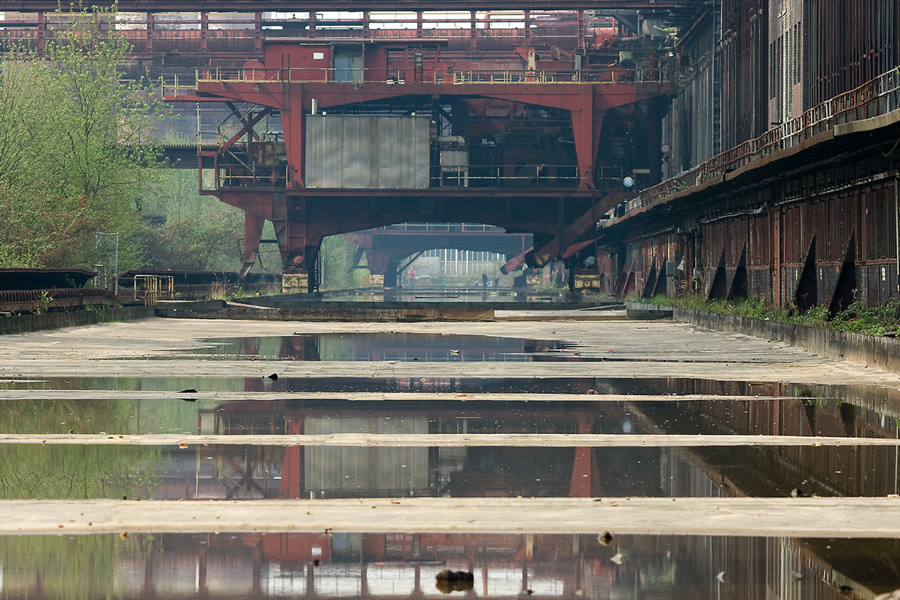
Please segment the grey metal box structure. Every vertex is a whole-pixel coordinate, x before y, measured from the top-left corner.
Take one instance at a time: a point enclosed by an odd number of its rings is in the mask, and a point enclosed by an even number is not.
[[[306,119],[306,158],[305,183],[308,188],[410,189],[424,189],[429,187],[430,145],[430,117],[421,116],[308,115]]]

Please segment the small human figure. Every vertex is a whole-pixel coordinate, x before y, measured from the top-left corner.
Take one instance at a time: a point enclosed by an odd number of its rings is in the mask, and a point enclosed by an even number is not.
[[[498,289],[499,285],[499,276],[497,276],[493,281],[493,285],[494,289]]]
[[[484,273],[482,273],[482,283],[483,289],[487,289],[488,281],[487,275]]]
[[[415,270],[411,268],[408,272],[407,279],[408,279],[409,287],[413,287],[416,276],[416,274]]]

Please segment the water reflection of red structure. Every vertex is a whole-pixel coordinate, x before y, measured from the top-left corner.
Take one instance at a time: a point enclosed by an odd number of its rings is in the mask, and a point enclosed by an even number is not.
[[[596,496],[603,493],[599,465],[603,460],[603,451],[596,448],[559,448],[536,450],[532,448],[328,448],[293,446],[283,449],[283,459],[278,466],[281,449],[225,447],[198,447],[198,453],[209,456],[220,470],[219,479],[226,490],[226,497],[364,497],[368,495],[465,496]],[[370,407],[335,408],[335,403],[314,401],[282,402],[259,401],[251,403],[229,403],[201,416],[201,433],[256,433],[321,434],[345,432],[396,433],[464,433],[521,432],[596,433],[610,421],[622,418],[615,406],[605,407],[603,411],[590,412],[590,407],[565,411],[556,406],[524,410],[520,407],[497,408],[497,404],[441,402],[427,409],[403,403],[379,403]],[[634,449],[646,458],[633,468],[644,471],[641,480],[658,481],[657,449]],[[252,481],[253,472],[270,474],[265,483]],[[274,472],[280,477],[277,482],[270,477]]]
[[[473,573],[473,588],[460,594],[466,597],[558,599],[648,597],[718,598],[732,600],[772,596],[788,600],[836,600],[847,597],[837,588],[840,584],[865,593],[891,591],[896,575],[886,564],[900,560],[900,542],[893,540],[843,541],[840,548],[825,541],[697,536],[613,536],[608,542],[592,535],[389,533],[297,533],[271,532],[251,534],[170,534],[129,536],[131,544],[109,544],[100,568],[88,564],[96,558],[88,553],[73,555],[61,563],[53,560],[55,543],[61,548],[70,543],[64,536],[52,536],[34,546],[43,550],[7,556],[0,597],[43,599],[73,596],[73,589],[87,597],[113,597],[123,599],[240,598],[246,600],[276,597],[386,599],[403,598],[446,598],[436,585],[436,576],[443,568]],[[860,559],[873,559],[861,567]]]
[[[517,534],[366,533],[357,534],[269,533],[264,535],[240,536],[245,548],[236,547],[234,539],[209,539],[209,554],[221,550],[243,554],[263,575],[253,579],[255,586],[265,580],[270,588],[254,587],[250,592],[262,596],[276,593],[280,579],[294,591],[301,587],[306,597],[333,596],[327,588],[336,580],[342,580],[341,589],[358,598],[441,596],[435,585],[435,574],[445,568],[470,572],[476,575],[474,588],[466,595],[511,597],[524,596],[573,598],[582,596],[585,586],[615,583],[622,569],[609,560],[618,550],[615,546],[603,547],[593,536]],[[388,583],[395,593],[385,593]],[[647,550],[655,551],[653,543]]]
[[[666,449],[565,448],[561,449],[495,448],[414,448],[391,454],[384,448],[303,448],[271,449],[213,448],[200,449],[212,458],[204,463],[230,469],[227,497],[352,497],[405,495],[502,496],[700,495],[731,495],[784,496],[807,478],[814,493],[871,496],[897,492],[897,457],[884,449],[848,446],[814,448],[776,447],[765,449],[718,448],[696,449],[688,452]],[[896,422],[883,398],[847,389],[826,390],[780,384],[746,384],[738,382],[675,382],[672,390],[681,393],[727,395],[760,394],[758,400],[714,400],[621,405],[615,403],[551,405],[504,403],[428,402],[428,410],[418,403],[261,402],[225,404],[201,419],[206,424],[203,433],[334,433],[343,432],[420,433],[590,433],[611,433],[629,425],[636,431],[721,434],[897,436]],[[213,480],[199,492],[201,497],[223,497],[222,482]],[[806,396],[807,401],[789,398],[767,399],[765,395]],[[256,473],[259,485],[254,487],[247,473]],[[455,389],[453,380],[446,380],[447,389]]]
[[[755,385],[755,392],[777,396],[799,396],[804,399],[786,398],[775,400],[729,400],[715,399],[673,403],[647,403],[630,407],[643,428],[663,433],[692,433],[702,430],[711,434],[729,434],[895,438],[899,435],[896,403],[889,402],[892,391],[880,389],[838,387],[830,388],[810,385],[771,383]],[[758,484],[754,488],[731,489],[731,493],[766,495],[786,495],[801,485],[808,492],[823,495],[874,496],[895,493],[900,483],[897,466],[900,462],[896,452],[858,445],[811,448],[798,446],[772,447],[763,452],[752,448],[713,448],[695,449],[694,453],[714,469],[719,465],[725,465],[715,477],[731,478],[724,469],[731,465],[741,465],[742,476],[739,480],[752,482],[756,473],[764,476],[755,477]],[[737,393],[731,385],[718,393]]]
[[[538,360],[580,360],[576,353],[562,354],[563,342],[497,336],[385,333],[325,333],[321,334],[213,340],[226,347],[228,354],[235,352],[242,357],[262,357],[293,361],[358,361],[377,362],[389,360],[435,362],[518,362]],[[247,380],[248,391],[262,391],[266,389],[261,380]]]

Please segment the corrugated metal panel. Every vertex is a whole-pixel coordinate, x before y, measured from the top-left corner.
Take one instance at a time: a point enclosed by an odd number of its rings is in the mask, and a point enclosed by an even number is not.
[[[747,196],[748,206],[762,206],[760,211],[701,224],[696,243],[704,292],[716,298],[746,294],[788,306],[812,301],[837,311],[856,297],[870,306],[877,306],[896,296],[898,287],[897,242],[895,211],[896,180],[887,180],[816,194],[814,190],[803,199],[790,204],[766,209],[770,197],[783,197],[783,190]],[[662,271],[667,260],[678,261],[692,251],[688,239],[664,233],[626,242],[628,257],[643,267],[638,289],[644,284],[658,291],[664,287],[672,294],[677,288],[677,279],[690,273],[677,273],[675,279],[663,282],[649,274]],[[856,172],[849,168],[842,175],[851,176]]]
[[[723,33],[722,49],[723,55],[723,148],[734,147],[747,140],[757,137],[769,129],[768,112],[768,81],[769,47],[768,0],[725,0],[722,5]]]
[[[430,151],[430,117],[365,116],[347,115],[309,115],[306,119],[306,185],[310,188],[397,189],[425,189],[429,187]]]
[[[664,153],[663,178],[671,177],[717,155],[721,140],[716,139],[715,124],[720,108],[717,101],[719,88],[716,63],[717,41],[715,20],[707,17],[691,30],[681,47],[681,65],[683,77],[679,94],[672,104],[662,126],[662,143],[668,147],[668,153]]]
[[[429,490],[429,448],[362,448],[310,447],[304,451],[304,491],[353,494],[363,490]],[[363,431],[381,434],[420,434],[428,432],[428,421],[423,416],[400,419],[386,419],[378,417],[345,417],[339,418],[309,417],[304,422],[304,434],[319,435]],[[398,464],[405,464],[407,468],[400,470],[393,467]]]
[[[803,59],[802,54],[802,18],[803,12],[801,0],[769,0],[769,30],[768,34],[769,54],[768,76],[769,118],[770,123],[778,123],[797,117],[803,112],[801,76]]]
[[[856,87],[896,66],[900,60],[900,45],[896,44],[897,33],[900,29],[900,0],[872,0],[868,2],[835,2],[831,0],[807,0],[804,4],[804,27],[807,33],[804,37],[805,75],[805,107],[809,108]]]

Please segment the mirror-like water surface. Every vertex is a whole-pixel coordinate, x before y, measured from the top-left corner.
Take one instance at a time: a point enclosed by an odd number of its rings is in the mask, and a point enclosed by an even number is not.
[[[343,399],[269,399],[219,400],[211,398],[180,397],[132,399],[6,399],[0,414],[0,433],[23,434],[38,432],[53,434],[157,434],[161,433],[250,434],[314,433],[312,423],[333,423],[334,433],[378,433],[386,429],[399,433],[453,433],[476,434],[507,433],[569,433],[596,434],[609,433],[739,435],[775,435],[884,438],[898,438],[898,416],[833,398],[790,397],[747,399],[715,398],[665,401],[615,400],[579,401],[505,400],[500,392],[494,400],[419,398],[408,400],[356,400],[349,396]],[[407,431],[394,430],[401,423],[417,423]]]
[[[872,497],[900,494],[900,448],[862,444],[817,445],[650,447],[548,447],[540,445],[540,434],[636,434],[820,436],[897,439],[900,392],[885,386],[836,386],[669,377],[553,377],[531,365],[540,375],[495,378],[443,377],[432,363],[420,376],[399,378],[282,376],[283,364],[264,368],[279,377],[75,377],[0,380],[0,433],[37,434],[367,434],[528,434],[536,437],[533,446],[440,447],[423,440],[419,447],[361,446],[167,445],[5,444],[0,447],[0,499],[72,499],[223,500],[308,499],[427,497],[569,498],[672,497]],[[0,537],[0,598],[115,598],[438,597],[445,595],[434,580],[444,568],[472,573],[471,588],[452,593],[469,597],[662,598],[749,598],[810,599],[865,598],[900,587],[898,540],[807,540],[681,536],[486,535],[383,534],[374,522],[370,533],[294,533]],[[190,360],[358,361],[442,363],[484,361],[520,362],[619,360],[563,342],[507,337],[398,334],[305,335],[211,339],[195,352],[145,357]],[[555,402],[503,398],[503,394],[590,394]],[[192,397],[117,397],[116,391],[175,392],[193,388]],[[429,399],[428,393],[478,394],[497,394],[495,400]],[[639,395],[694,395],[691,400],[643,398]],[[356,392],[382,392],[387,398],[362,401]],[[88,399],[79,390],[106,390],[106,398]],[[389,398],[406,391],[422,394],[418,399]],[[314,392],[341,393],[335,399],[314,398]],[[52,400],[39,392],[68,391]],[[228,401],[216,397],[215,392],[231,392]]]
[[[204,340],[204,345],[194,350],[190,354],[219,359],[289,360],[294,361],[397,361],[456,362],[562,360],[579,358],[572,350],[567,357],[564,342],[501,337],[398,333],[329,333],[325,334],[296,334],[289,336],[246,338],[216,338]]]
[[[4,566],[0,589],[1,598],[157,598],[164,600],[187,598],[447,598],[437,576],[445,569],[473,574],[469,584],[449,596],[497,598],[672,598],[745,600],[749,598],[777,598],[785,600],[839,600],[853,593],[866,597],[900,588],[900,540],[866,539],[853,540],[686,536],[621,536],[513,534],[258,533],[224,533],[212,534],[112,535],[0,537],[0,563]]]
[[[704,447],[686,448],[410,447],[253,446],[209,444],[192,446],[8,445],[2,447],[6,467],[0,473],[0,499],[59,499],[130,498],[153,499],[217,499],[414,497],[713,497],[732,496],[787,497],[794,495],[845,496],[883,496],[897,493],[897,447]],[[314,431],[333,431],[328,423],[310,423]],[[861,468],[861,460],[878,467]]]

